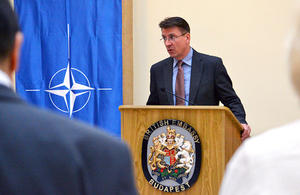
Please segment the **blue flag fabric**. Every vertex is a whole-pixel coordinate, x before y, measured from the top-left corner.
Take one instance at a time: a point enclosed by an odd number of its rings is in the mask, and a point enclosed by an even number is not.
[[[94,124],[103,128],[112,134],[120,138],[120,113],[118,108],[122,103],[122,7],[121,0],[79,0],[75,1],[67,0],[49,0],[45,1],[35,0],[14,0],[14,6],[19,18],[21,28],[24,34],[24,41],[20,61],[20,68],[16,75],[16,88],[18,93],[28,101],[41,107],[52,109],[69,117],[83,120],[90,124]]]

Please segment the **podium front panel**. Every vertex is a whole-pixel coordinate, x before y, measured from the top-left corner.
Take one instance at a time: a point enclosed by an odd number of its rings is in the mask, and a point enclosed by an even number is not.
[[[219,106],[130,106],[120,106],[121,116],[121,131],[122,139],[128,143],[132,153],[137,187],[141,195],[155,194],[159,195],[162,194],[208,194],[217,195],[225,169],[226,164],[235,151],[241,143],[240,138],[242,127],[236,118],[228,108]],[[201,167],[199,177],[193,186],[185,191],[177,192],[164,192],[161,188],[160,190],[151,185],[144,175],[141,161],[142,157],[142,146],[145,133],[150,126],[156,122],[165,119],[171,119],[183,121],[192,126],[197,132],[201,141]]]

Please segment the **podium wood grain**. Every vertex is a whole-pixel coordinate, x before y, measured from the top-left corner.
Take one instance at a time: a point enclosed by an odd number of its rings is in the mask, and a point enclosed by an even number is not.
[[[217,195],[227,163],[235,151],[241,143],[240,138],[242,127],[236,118],[228,108],[220,106],[135,106],[125,105],[118,108],[121,112],[121,133],[122,139],[128,143],[133,155],[134,168],[137,186],[141,195],[145,195],[154,194],[159,195],[172,194],[185,195],[190,194]],[[150,185],[144,176],[142,168],[141,158],[143,137],[147,129],[154,123],[164,119],[174,119],[184,121],[193,127],[197,132],[200,138],[202,150],[202,158],[200,174],[195,184],[190,188],[185,191],[177,193],[173,193],[163,192]]]

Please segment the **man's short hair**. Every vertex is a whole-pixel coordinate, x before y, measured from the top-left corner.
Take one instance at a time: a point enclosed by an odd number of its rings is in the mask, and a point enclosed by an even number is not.
[[[19,29],[18,22],[17,18],[10,3],[6,0],[0,0],[0,60],[1,60],[8,56],[11,52],[14,44],[15,36]]]
[[[175,27],[175,26],[179,28],[180,28],[180,29],[182,33],[186,33],[186,32],[190,33],[190,29],[189,25],[183,18],[179,17],[169,17],[167,18],[166,18],[162,21],[159,23],[159,27],[162,29],[166,29],[168,28]]]

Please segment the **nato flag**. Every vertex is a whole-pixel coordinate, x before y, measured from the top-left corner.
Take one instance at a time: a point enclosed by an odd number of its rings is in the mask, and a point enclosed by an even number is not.
[[[78,0],[74,1],[70,0],[25,0],[14,0],[14,6],[16,11],[19,16],[20,25],[25,37],[20,60],[20,68],[16,76],[16,88],[18,93],[26,100],[41,107],[51,109],[72,118],[76,118],[101,127],[105,129],[112,134],[120,138],[120,113],[118,108],[122,103],[122,0]]]

